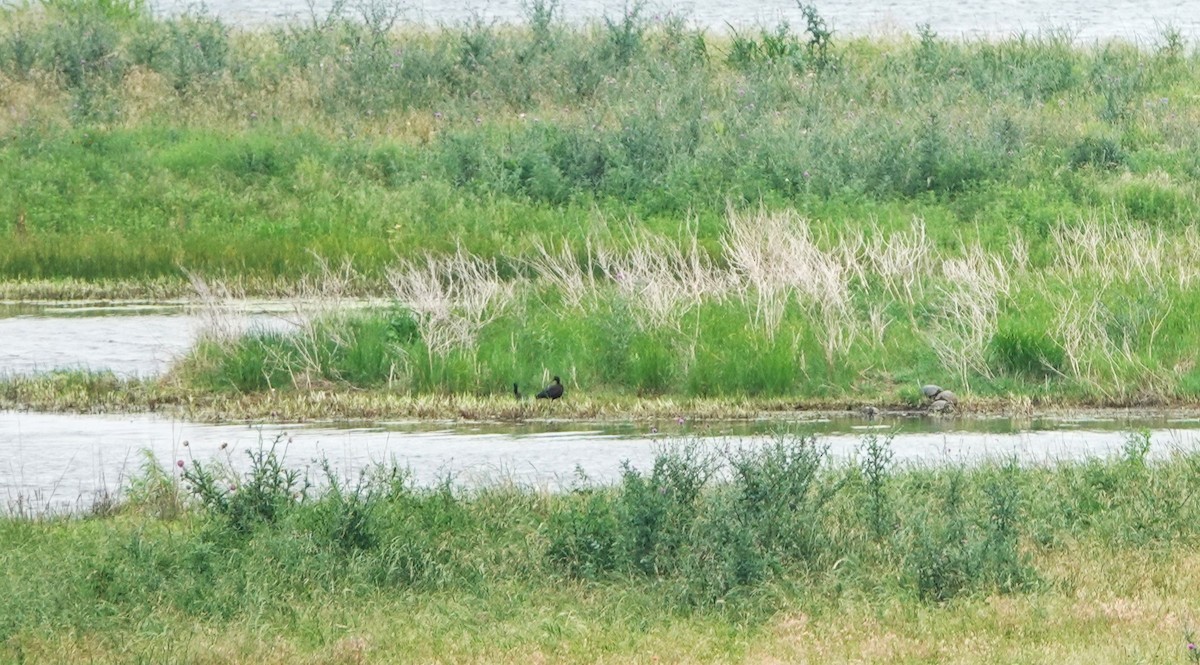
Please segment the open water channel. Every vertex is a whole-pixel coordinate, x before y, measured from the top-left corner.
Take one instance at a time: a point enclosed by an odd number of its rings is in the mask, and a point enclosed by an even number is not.
[[[216,460],[240,470],[250,465],[247,452],[274,445],[289,467],[310,468],[316,480],[323,461],[344,478],[374,464],[394,464],[411,469],[415,483],[429,485],[448,479],[466,485],[504,481],[554,489],[572,486],[581,473],[596,483],[616,479],[623,461],[645,470],[665,447],[688,443],[716,450],[761,443],[780,430],[816,434],[835,460],[857,455],[864,434],[890,435],[896,462],[903,464],[959,464],[1014,457],[1026,463],[1047,463],[1118,454],[1132,429],[1150,429],[1153,457],[1195,448],[1200,440],[1200,419],[1161,414],[1027,420],[893,416],[872,420],[799,414],[755,422],[566,423],[554,421],[553,404],[547,404],[545,420],[531,423],[389,422],[382,423],[209,425],[150,415],[80,415],[0,412],[0,510],[86,510],[98,496],[118,495],[151,455],[157,464],[178,474],[177,461]],[[9,303],[0,305],[0,375],[28,374],[63,369],[111,370],[119,375],[153,377],[164,372],[214,320],[211,310],[201,313],[183,303]],[[282,328],[292,326],[304,307],[290,302],[247,302],[228,305],[219,317],[223,326]]]
[[[836,34],[849,35],[911,33],[924,23],[944,38],[994,38],[1052,30],[1068,30],[1082,43],[1118,37],[1152,44],[1169,24],[1190,40],[1200,35],[1200,13],[1194,0],[805,0],[805,4],[814,5]],[[800,29],[805,23],[795,0],[747,0],[739,3],[720,0],[653,0],[644,3],[642,16],[653,21],[671,14],[685,18],[695,25],[716,32],[787,22]],[[401,7],[404,21],[427,24],[456,24],[475,20],[512,23],[522,21],[530,0],[351,0],[343,3],[347,14],[353,16],[364,6]],[[333,0],[255,0],[207,0],[205,8],[228,22],[258,26],[327,15]],[[620,16],[625,9],[639,4],[631,0],[562,0],[557,3],[564,19],[577,22]],[[154,0],[153,5],[161,14],[178,14],[198,6],[193,0]]]

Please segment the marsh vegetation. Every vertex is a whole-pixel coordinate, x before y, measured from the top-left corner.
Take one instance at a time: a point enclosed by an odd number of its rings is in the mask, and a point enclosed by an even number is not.
[[[971,394],[1090,404],[1150,404],[1192,400],[1200,384],[1195,361],[1197,161],[1196,52],[1169,28],[1154,45],[1076,44],[1065,30],[991,41],[948,41],[928,30],[891,40],[835,39],[814,9],[803,26],[777,25],[717,37],[691,27],[684,17],[650,15],[639,5],[584,27],[560,22],[554,3],[534,2],[524,24],[408,25],[383,2],[264,30],[240,30],[202,13],[154,19],[135,4],[50,3],[0,12],[0,165],[10,177],[0,196],[0,274],[15,294],[124,292],[179,293],[198,281],[233,294],[385,295],[397,306],[358,318],[332,314],[295,336],[266,335],[204,344],[177,373],[194,387],[246,392],[334,385],[422,393],[499,394],[561,374],[569,386],[609,395],[745,396],[914,401],[913,386],[934,377]]]
[[[665,448],[649,468],[627,468],[619,482],[602,486],[580,477],[564,491],[548,492],[503,481],[466,488],[449,479],[435,487],[415,487],[403,469],[383,464],[346,479],[318,466],[308,474],[284,466],[270,445],[254,451],[244,473],[234,473],[220,460],[182,460],[166,470],[151,458],[119,502],[98,502],[87,519],[12,517],[1,520],[0,653],[17,660],[118,662],[163,657],[230,662],[360,662],[373,659],[623,661],[648,652],[683,660],[801,658],[841,661],[886,653],[899,663],[951,657],[961,662],[1034,662],[1050,654],[1079,653],[1081,639],[1092,662],[1123,662],[1131,653],[1158,662],[1183,659],[1196,617],[1191,614],[1194,577],[1185,572],[1195,560],[1197,458],[1193,452],[1148,460],[1146,436],[1132,433],[1118,457],[1031,468],[1003,461],[970,467],[896,467],[887,438],[865,437],[855,460],[832,463],[818,438],[783,432],[767,443],[717,452],[682,441]]]

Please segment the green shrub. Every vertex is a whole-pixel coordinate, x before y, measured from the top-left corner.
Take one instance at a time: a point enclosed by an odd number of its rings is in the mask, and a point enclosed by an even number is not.
[[[822,477],[820,472],[828,454],[828,448],[817,443],[816,436],[798,436],[780,433],[770,441],[757,448],[745,448],[736,452],[730,461],[732,476],[731,485],[745,523],[754,532],[754,542],[768,554],[783,561],[813,565],[828,552],[827,536],[823,527],[826,505],[841,488],[841,483]]]
[[[573,492],[563,500],[561,509],[552,515],[547,527],[549,543],[547,550],[548,560],[570,576],[586,579],[597,579],[613,571],[617,564],[616,547],[618,526],[609,494],[601,490],[584,489]]]
[[[272,525],[283,519],[291,508],[301,500],[310,487],[308,480],[299,470],[285,468],[276,448],[284,440],[281,433],[269,447],[245,451],[250,460],[250,468],[239,477],[233,477],[199,460],[195,460],[183,467],[182,477],[186,488],[200,504],[207,513],[217,519],[234,534],[241,535],[249,534],[261,525]]]
[[[1074,145],[1071,151],[1069,163],[1072,168],[1080,168],[1086,166],[1103,169],[1116,169],[1125,165],[1127,158],[1126,154],[1118,142],[1109,137],[1099,136],[1086,136]]]
[[[713,464],[698,446],[659,454],[648,478],[625,463],[615,509],[619,535],[614,546],[631,571],[656,576],[676,573],[679,569],[681,556],[692,544],[693,526],[698,514],[702,493],[713,472]]]

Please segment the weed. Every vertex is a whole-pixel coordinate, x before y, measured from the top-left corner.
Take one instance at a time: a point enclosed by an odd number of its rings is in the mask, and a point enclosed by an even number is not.
[[[271,525],[282,519],[290,507],[302,498],[311,485],[299,470],[285,468],[277,448],[284,440],[282,433],[267,447],[246,451],[250,461],[250,469],[241,477],[232,476],[199,460],[184,465],[182,477],[187,489],[208,513],[222,521],[233,534],[247,535],[260,525]]]
[[[861,471],[866,484],[868,501],[865,507],[872,535],[877,539],[883,539],[893,531],[895,519],[894,510],[889,494],[888,481],[892,471],[892,461],[891,436],[881,440],[876,434],[863,436],[862,449],[863,456],[860,463]]]

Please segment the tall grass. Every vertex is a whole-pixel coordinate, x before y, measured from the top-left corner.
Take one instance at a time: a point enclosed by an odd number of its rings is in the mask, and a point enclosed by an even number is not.
[[[341,620],[379,654],[470,651],[498,657],[495,645],[447,643],[461,631],[486,633],[485,624],[524,616],[530,605],[563,602],[571,618],[550,621],[561,629],[612,621],[627,637],[602,648],[617,653],[645,651],[651,625],[711,621],[754,631],[782,611],[838,617],[860,601],[909,613],[960,611],[977,603],[1047,602],[1084,593],[1130,600],[1151,588],[1170,591],[1167,567],[1196,543],[1195,455],[1187,452],[1159,461],[1146,459],[1145,438],[1133,433],[1122,457],[1030,469],[1001,461],[968,468],[895,468],[886,439],[867,439],[860,463],[831,462],[819,440],[783,433],[771,441],[716,451],[682,443],[663,450],[649,469],[627,468],[611,486],[582,481],[554,494],[502,482],[468,488],[449,480],[434,487],[415,487],[406,471],[383,464],[346,479],[318,469],[309,476],[281,464],[274,446],[251,452],[247,471],[235,474],[223,461],[185,460],[182,469],[148,466],[114,514],[93,519],[0,519],[3,603],[0,607],[0,654],[38,659],[81,647],[101,662],[151,649],[175,655],[190,642],[176,633],[165,645],[150,634],[175,631],[183,620],[223,635],[232,626],[254,624],[304,652],[330,644],[324,636],[309,642],[314,607],[346,608]],[[386,638],[387,623],[373,614],[391,611],[390,597],[414,609],[435,605],[429,631]],[[1125,582],[1121,561],[1152,548],[1160,573]],[[1055,560],[1084,552],[1112,576],[1072,574]],[[595,648],[570,635],[557,635],[587,659]],[[500,652],[537,638],[518,630]],[[466,602],[484,615],[464,620],[454,607]]]
[[[1021,396],[1100,404],[1139,404],[1192,399],[1196,389],[1193,349],[1191,246],[1166,243],[1167,234],[1115,222],[1056,227],[1054,251],[1039,268],[1019,237],[1005,253],[989,252],[976,242],[955,249],[932,246],[919,219],[906,230],[831,234],[794,215],[731,208],[719,263],[704,250],[694,227],[674,240],[644,232],[635,237],[588,236],[581,256],[539,245],[531,254],[490,261],[464,251],[399,263],[391,272],[395,292],[388,308],[337,312],[338,304],[357,277],[348,275],[308,294],[329,304],[296,335],[266,334],[206,343],[176,370],[184,384],[252,390],[311,386],[310,377],[340,385],[417,394],[453,392],[490,395],[509,394],[513,381],[529,388],[559,374],[582,393],[727,397],[745,396],[904,401],[916,398],[914,387],[933,379],[971,396]],[[515,276],[502,277],[499,265],[514,265]],[[1133,247],[1145,259],[1138,262],[1123,254]]]

